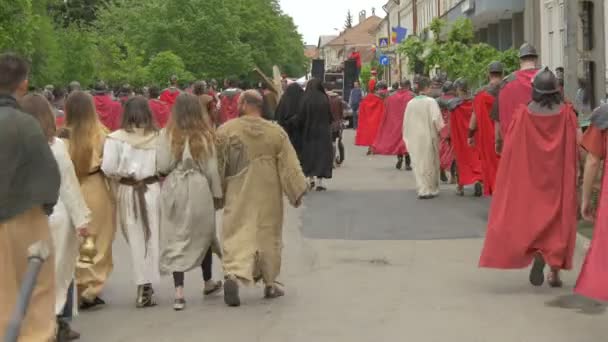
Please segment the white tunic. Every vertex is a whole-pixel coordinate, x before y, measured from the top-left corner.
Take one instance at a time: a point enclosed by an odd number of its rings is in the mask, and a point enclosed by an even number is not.
[[[436,101],[432,98],[425,96],[417,96],[409,102],[405,112],[405,117],[403,125],[403,137],[410,155],[417,186],[417,192],[419,196],[436,196],[439,192],[439,173],[440,169],[439,152],[439,132],[444,125],[440,109]]]
[[[50,228],[55,250],[55,313],[60,315],[65,305],[69,287],[74,277],[74,273],[79,253],[79,241],[76,229],[88,225],[91,213],[84,200],[71,158],[63,141],[59,139],[54,139],[50,146],[58,165],[61,177],[61,183],[59,191],[59,198],[49,219]],[[78,305],[74,305],[75,310]]]
[[[160,187],[159,183],[145,185],[147,189],[144,196],[148,218],[150,234],[147,243],[144,233],[146,229],[142,219],[142,211],[140,207],[135,188],[129,185],[117,184],[115,193],[117,208],[117,226],[123,233],[131,249],[132,264],[136,285],[156,283],[160,280],[159,263]],[[105,143],[103,156],[102,169],[107,176],[117,181],[123,178],[130,178],[139,181],[156,175],[156,156],[155,143],[149,139],[147,145],[136,147],[122,139],[125,135],[138,134],[118,131],[109,135]],[[137,136],[132,140],[137,141]]]

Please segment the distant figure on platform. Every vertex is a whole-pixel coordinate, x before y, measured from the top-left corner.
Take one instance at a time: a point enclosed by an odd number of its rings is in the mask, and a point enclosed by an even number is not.
[[[417,188],[417,194],[419,199],[430,199],[436,197],[439,193],[439,133],[444,125],[440,109],[436,100],[424,94],[430,91],[430,79],[421,76],[418,80],[418,85],[419,95],[410,101],[406,107],[405,116],[403,124],[403,137],[410,154]]]
[[[155,122],[158,128],[164,128],[169,120],[171,113],[170,109],[168,104],[159,99],[160,95],[159,87],[153,86],[148,89],[149,97],[148,103],[153,114]]]
[[[356,72],[355,79],[358,80],[359,78],[362,66],[362,62],[360,52],[358,52],[355,48],[351,48],[350,53],[348,58],[351,60],[355,60],[356,64]]]
[[[94,85],[93,98],[95,104],[95,108],[101,122],[108,130],[113,131],[117,130],[120,128],[122,113],[123,109],[121,103],[113,100],[109,89],[104,81],[99,81]]]
[[[284,196],[296,207],[300,205],[307,188],[307,183],[294,150],[286,133],[276,124],[262,118],[263,99],[256,90],[243,92],[239,99],[239,117],[224,124],[218,130],[218,156],[220,176],[222,180],[225,199],[225,205],[221,238],[223,257],[222,261],[225,275],[224,300],[228,306],[240,306],[239,284],[250,285],[262,280],[264,284],[264,297],[271,299],[283,296],[284,292],[277,281],[281,266],[282,237]]]
[[[469,94],[468,82],[465,79],[461,78],[454,82],[458,96],[450,101],[449,105],[450,113],[450,138],[454,151],[457,168],[458,178],[457,194],[464,197],[464,186],[475,184],[475,190],[474,195],[478,197],[482,196],[482,187],[481,183],[482,177],[481,162],[478,150],[474,147],[470,146],[468,142],[469,128],[470,122],[473,112],[473,101]]]
[[[160,100],[164,102],[171,108],[175,102],[177,97],[183,92],[179,89],[178,81],[178,77],[176,75],[172,75],[170,78],[170,87],[163,90],[160,95]]]
[[[220,120],[219,124],[222,124],[239,116],[239,110],[238,108],[239,98],[243,90],[237,85],[239,84],[238,80],[233,78],[226,80],[227,89],[222,92],[220,96]]]
[[[359,121],[356,133],[355,144],[358,146],[367,146],[368,150],[367,154],[369,155],[373,154],[372,146],[376,138],[380,124],[384,115],[385,111],[384,97],[381,96],[382,89],[386,89],[386,84],[380,83],[377,87],[377,92],[372,91],[361,101],[359,109]]]
[[[550,287],[562,287],[559,270],[572,268],[572,260],[576,241],[577,215],[576,183],[577,177],[577,119],[572,106],[563,102],[556,76],[546,67],[533,78],[533,89],[532,102],[518,107],[512,117],[506,132],[504,148],[499,166],[489,217],[486,239],[479,263],[480,267],[507,269],[525,268],[534,261],[529,277],[530,284],[540,287],[545,281],[544,268],[547,263],[551,270],[547,279]]]
[[[405,158],[405,170],[411,170],[411,161],[403,137],[403,123],[406,107],[410,100],[414,98],[415,94],[411,90],[411,82],[405,79],[401,81],[399,90],[385,100],[385,113],[380,124],[379,130],[373,145],[373,150],[375,154],[386,155],[397,155],[397,160],[396,169],[402,169]]]

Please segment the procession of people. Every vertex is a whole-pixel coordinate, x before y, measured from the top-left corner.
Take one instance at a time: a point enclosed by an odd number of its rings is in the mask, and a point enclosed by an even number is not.
[[[537,66],[538,55],[534,47],[526,43],[519,49],[520,69],[505,77],[503,65],[496,60],[487,66],[488,85],[474,92],[468,79],[419,76],[396,83],[391,91],[375,72],[366,92],[357,81],[348,101],[321,80],[313,78],[303,87],[296,83],[283,83],[280,100],[271,84],[251,90],[228,77],[221,92],[215,80],[195,82],[190,89],[180,88],[178,76],[168,75],[169,87],[161,91],[156,84],[136,92],[126,85],[115,95],[102,79],[87,91],[74,81],[64,98],[56,99],[51,90],[28,92],[29,65],[21,56],[9,53],[0,55],[0,115],[2,178],[0,197],[0,263],[6,271],[0,281],[0,330],[5,331],[19,297],[20,283],[26,271],[29,245],[40,240],[49,244],[51,252],[38,277],[23,324],[21,335],[24,341],[70,341],[81,336],[69,326],[75,314],[112,303],[102,295],[113,270],[112,245],[116,238],[126,239],[132,264],[133,306],[142,309],[157,305],[155,288],[164,275],[172,277],[174,288],[173,310],[186,310],[185,272],[201,268],[201,291],[206,297],[222,292],[226,306],[241,306],[240,288],[263,283],[262,297],[273,300],[287,294],[279,279],[282,264],[284,201],[297,209],[308,191],[327,192],[336,169],[346,161],[343,134],[348,110],[353,110],[354,144],[366,148],[367,156],[386,155],[396,158],[395,169],[410,171],[416,182],[417,198],[431,205],[447,183],[455,184],[455,193],[460,197],[472,185],[474,197],[491,196],[487,232],[478,266],[503,269],[531,267],[529,281],[533,286],[563,287],[560,271],[572,269],[578,210],[584,219],[596,222],[595,234],[574,291],[597,300],[608,301],[608,254],[607,199],[603,185],[596,212],[591,203],[594,183],[603,166],[607,149],[608,104],[593,110],[586,133],[582,133],[574,106],[564,98],[561,74]],[[579,146],[587,151],[582,181],[582,201],[577,200]],[[88,263],[80,259],[82,241],[94,241],[96,253]],[[222,263],[223,277],[212,273],[214,257]],[[221,216],[222,228],[217,227],[216,216]]]

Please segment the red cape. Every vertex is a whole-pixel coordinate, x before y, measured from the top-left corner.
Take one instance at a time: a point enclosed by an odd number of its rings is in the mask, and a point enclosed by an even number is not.
[[[111,131],[115,131],[119,129],[121,125],[122,115],[123,109],[121,104],[117,101],[113,101],[110,95],[95,95],[94,98],[94,102],[97,113],[103,125]]]
[[[532,79],[539,69],[528,69],[526,70],[518,70],[512,74],[513,80],[506,83],[499,92],[499,117],[502,137],[506,137],[506,132],[511,121],[512,116],[515,111],[521,105],[527,105],[531,101],[532,93]]]
[[[220,110],[220,125],[228,121],[233,119],[238,118],[239,114],[238,104],[240,96],[240,94],[235,94],[231,96],[222,96],[220,102],[221,103]]]
[[[161,94],[159,99],[167,104],[169,108],[172,108],[177,98],[181,93],[182,92],[178,89],[173,89],[169,88],[164,90]]]
[[[549,266],[564,269],[570,269],[575,245],[577,221],[577,206],[576,187],[578,154],[577,145],[577,119],[571,106],[564,106],[560,114],[551,116],[532,115],[526,106],[521,106],[514,114],[505,142],[496,180],[497,186],[492,200],[485,242],[479,265],[483,267],[506,269],[525,268],[531,263],[536,253],[541,253]]]
[[[481,173],[481,163],[478,150],[468,145],[468,138],[469,124],[472,116],[473,108],[473,101],[469,99],[465,100],[453,110],[450,115],[450,136],[452,145],[454,149],[455,156],[458,174],[458,184],[462,186],[473,184],[482,180]]]
[[[356,134],[355,143],[358,146],[370,146],[373,144],[377,134],[380,123],[384,114],[385,108],[384,101],[378,96],[370,92],[360,103],[359,111],[358,126]]]
[[[499,157],[496,152],[495,145],[495,125],[490,116],[491,109],[496,98],[485,90],[481,90],[475,97],[473,101],[473,107],[476,117],[477,123],[476,146],[481,158],[481,165],[484,188],[484,195],[489,196],[494,192],[495,186],[496,173],[498,169]]]
[[[171,113],[169,107],[165,102],[158,100],[154,99],[150,99],[148,102],[154,116],[155,121],[159,128],[164,128],[169,120]]]
[[[415,95],[410,91],[399,91],[385,99],[385,113],[379,127],[377,135],[373,145],[373,149],[376,154],[385,155],[403,155],[408,152],[403,139],[403,123],[405,111],[407,104]]]
[[[439,151],[440,157],[440,169],[445,171],[450,169],[454,160],[454,154],[452,145],[449,141],[450,131],[449,121],[450,117],[450,113],[448,109],[442,108],[442,115],[445,125],[440,132],[440,147]],[[455,97],[454,95],[442,95],[440,98],[446,102],[451,99]]]
[[[597,215],[595,222],[592,241],[586,257],[575,288],[575,292],[581,295],[599,300],[608,302],[608,224],[608,176],[604,174],[602,182],[601,192],[598,204]],[[604,162],[604,173],[608,168],[608,157]]]

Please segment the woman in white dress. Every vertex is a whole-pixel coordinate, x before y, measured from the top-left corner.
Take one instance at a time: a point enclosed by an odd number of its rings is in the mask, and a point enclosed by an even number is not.
[[[186,302],[183,294],[184,280],[184,272],[201,266],[204,281],[203,292],[206,296],[222,289],[222,283],[212,280],[212,250],[220,251],[216,233],[215,206],[222,198],[222,191],[214,143],[215,137],[199,100],[195,95],[184,93],[177,97],[167,128],[161,132],[157,155],[157,166],[159,173],[167,175],[161,190],[161,273],[172,274],[174,279],[175,293],[174,310],[184,310]]]
[[[117,226],[123,233],[130,247],[135,284],[137,285],[136,308],[142,308],[156,305],[153,297],[154,292],[152,284],[159,282],[159,238],[160,208],[159,204],[160,188],[159,180],[156,169],[156,146],[159,135],[154,123],[153,115],[145,97],[137,96],[126,101],[122,120],[121,129],[110,134],[106,140],[104,148],[103,159],[101,168],[106,175],[117,182],[115,193],[117,214]]]
[[[58,330],[57,341],[63,341],[79,338],[80,334],[70,329],[69,322],[75,313],[76,309],[73,286],[76,263],[79,253],[79,241],[78,236],[87,236],[91,213],[85,202],[70,156],[63,141],[55,137],[56,132],[55,117],[50,103],[41,94],[31,94],[24,97],[20,102],[21,109],[35,117],[39,121],[43,131],[49,140],[50,146],[58,165],[61,177],[61,183],[59,191],[59,199],[49,219],[52,237],[55,250],[55,311],[58,323]]]

